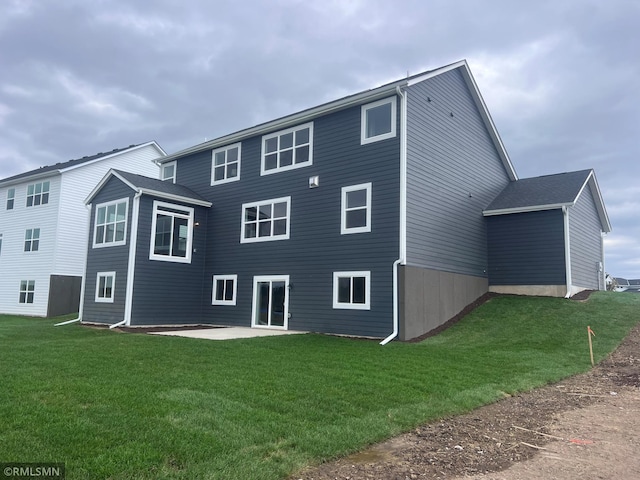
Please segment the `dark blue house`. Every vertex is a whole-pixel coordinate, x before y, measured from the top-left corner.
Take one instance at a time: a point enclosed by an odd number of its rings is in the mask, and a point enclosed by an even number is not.
[[[227,135],[162,158],[162,181],[111,170],[87,199],[92,212],[81,321],[132,326],[202,324],[299,330],[403,340],[414,338],[439,326],[489,290],[491,267],[488,226],[493,218],[487,208],[507,187],[517,182],[517,177],[465,60]],[[601,249],[593,263],[602,260]]]

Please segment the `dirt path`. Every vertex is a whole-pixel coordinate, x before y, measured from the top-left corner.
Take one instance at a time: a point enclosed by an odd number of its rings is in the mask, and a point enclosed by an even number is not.
[[[428,424],[357,454],[299,474],[291,478],[304,480],[411,479],[539,480],[545,478],[580,479],[640,479],[640,325],[638,325],[615,352],[589,372],[528,393],[507,398],[467,414]]]

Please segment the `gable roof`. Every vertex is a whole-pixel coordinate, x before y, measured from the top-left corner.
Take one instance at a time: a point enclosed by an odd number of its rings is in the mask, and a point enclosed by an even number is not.
[[[113,177],[117,178],[139,194],[146,194],[169,200],[182,202],[194,205],[210,207],[213,204],[200,195],[188,188],[178,184],[174,184],[169,181],[165,181],[123,171],[114,169],[110,169],[107,173],[85,200],[85,204],[90,204],[96,195],[108,181]]]
[[[510,183],[503,190],[490,204],[483,212],[483,216],[487,216],[555,209],[573,206],[584,189],[588,185],[593,195],[603,231],[607,232],[611,231],[611,227],[594,171],[591,169],[522,179]]]
[[[143,148],[152,144],[164,157],[166,153],[154,140],[143,144],[132,145],[122,148],[117,148],[105,153],[101,152],[93,155],[54,164],[55,165],[45,166],[19,174],[0,180],[0,186],[19,183],[25,180],[32,179],[58,174],[102,160],[131,151]]]
[[[370,89],[307,109],[208,141],[182,150],[160,159],[158,163],[165,163],[186,155],[220,147],[240,141],[251,136],[260,135],[294,126],[314,119],[320,116],[350,107],[367,103],[393,95],[397,95],[401,89],[445,73],[452,70],[459,69],[475,103],[508,175],[511,180],[517,180],[517,175],[477,86],[465,59],[436,69],[430,70],[389,83],[376,88]]]

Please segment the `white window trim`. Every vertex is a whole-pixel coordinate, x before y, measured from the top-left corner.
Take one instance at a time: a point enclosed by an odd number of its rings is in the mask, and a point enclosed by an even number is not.
[[[96,281],[95,302],[100,303],[113,303],[115,295],[116,275],[116,271],[111,272],[98,272],[96,276]],[[111,297],[107,298],[108,297],[99,297],[99,293],[100,277],[112,277],[112,284]]]
[[[370,295],[371,287],[371,271],[344,271],[342,272],[333,272],[333,309],[340,309],[370,310],[371,293]],[[365,304],[343,303],[338,302],[338,278],[346,278],[360,277],[365,277]]]
[[[213,275],[212,305],[225,305],[234,306],[236,305],[237,285],[237,274],[230,275]],[[216,300],[216,294],[217,290],[216,285],[217,281],[225,281],[232,280],[233,282],[233,287],[232,300]]]
[[[194,219],[194,209],[186,206],[154,200],[153,204],[152,223],[150,243],[149,259],[153,260],[180,263],[191,263],[193,237],[194,233],[193,229]],[[173,212],[167,212],[165,213],[183,218],[187,218],[188,222],[187,224],[188,232],[186,250],[186,257],[179,257],[168,255],[160,255],[154,253],[155,242],[156,222],[158,211],[158,206],[169,208],[173,210],[181,210],[186,213],[180,214]]]
[[[93,232],[93,248],[102,248],[126,245],[127,241],[129,206],[129,197],[119,199],[95,205],[94,225]],[[110,242],[96,243],[96,235],[98,226],[97,222],[98,216],[98,210],[103,207],[107,207],[111,205],[116,205],[120,203],[125,203],[125,224],[123,240]],[[114,232],[114,239],[115,237],[115,230]]]
[[[289,310],[289,297],[290,275],[269,275],[267,276],[254,276],[253,289],[252,316],[251,328],[261,328],[279,330],[288,330]],[[258,284],[264,282],[278,282],[281,281],[285,283],[284,313],[283,311],[284,319],[284,326],[273,326],[261,325],[256,322],[256,314],[259,307],[258,302]]]
[[[171,180],[175,185],[177,173],[177,161],[171,161],[173,162],[169,162],[162,164],[161,163],[160,170],[161,180],[166,181]],[[173,176],[164,178],[164,168],[169,166],[173,166],[174,167]]]
[[[44,180],[41,182],[37,182],[27,185],[25,201],[25,207],[28,208],[38,207],[39,206],[48,205],[51,195],[51,180]],[[35,186],[41,184],[41,193],[35,193]],[[34,186],[34,193],[31,195],[29,195],[28,190],[30,186]],[[42,198],[45,193],[47,194],[47,202],[45,203],[42,202]],[[35,199],[38,195],[40,198],[40,202],[37,206],[35,203]],[[28,201],[29,197],[33,197],[32,205],[28,205]],[[46,186],[48,187],[46,191],[44,189],[45,184],[49,184]]]
[[[261,176],[272,174],[304,167],[309,166],[313,164],[313,151],[314,125],[313,121],[308,123],[299,125],[286,129],[271,133],[262,137],[261,150]],[[294,163],[291,165],[268,170],[265,169],[265,160],[266,140],[300,130],[304,129],[309,127],[309,157],[308,161],[301,163]],[[295,148],[295,137],[294,139],[294,150]]]
[[[25,235],[23,247],[23,253],[32,254],[40,251],[41,237],[41,230],[38,226],[33,228],[29,228],[25,230]],[[25,245],[28,240],[30,243],[30,250],[26,250]],[[34,240],[38,242],[38,248],[34,250],[33,245]],[[27,240],[27,232],[31,231],[31,239]],[[35,231],[37,231],[38,235],[36,238],[34,235]]]
[[[253,243],[270,241],[287,240],[290,238],[291,201],[291,196],[283,197],[256,202],[246,203],[242,205],[241,218],[241,236],[240,243]],[[281,203],[285,201],[287,205],[286,222],[286,234],[277,236],[261,237],[257,236],[253,238],[245,238],[245,212],[248,207],[256,207],[258,208],[263,205]]]
[[[397,107],[396,97],[394,96],[363,105],[361,107],[361,145],[367,144],[395,137],[396,135]],[[391,131],[387,133],[371,137],[366,137],[366,114],[369,109],[377,107],[390,102],[391,106]]]
[[[372,189],[372,182],[344,187],[342,187],[341,200],[341,234],[351,234],[371,232]],[[347,193],[359,190],[366,190],[366,225],[362,227],[357,227],[347,228],[346,223],[347,203],[346,201]]]
[[[35,304],[35,280],[20,280],[20,286],[18,300],[18,304],[21,305],[31,305]],[[32,302],[28,302],[28,294],[29,292],[33,293],[33,300]],[[20,295],[25,292],[25,302],[20,302]],[[26,290],[22,291],[22,284],[23,282],[27,282]],[[33,290],[29,291],[29,282],[33,282]]]
[[[10,188],[7,190],[7,194],[5,208],[7,211],[14,210],[15,208],[15,192],[16,194],[15,188]],[[9,209],[9,204],[10,200],[12,202],[10,207]],[[9,194],[11,193],[12,195]]]
[[[211,186],[223,184],[232,182],[240,180],[241,166],[241,143],[239,142],[234,144],[228,145],[224,147],[216,149],[212,151],[211,166]],[[238,148],[237,174],[235,177],[227,178],[220,180],[215,181],[215,157],[216,153],[225,152],[225,174],[226,176],[227,155],[227,151],[234,148]]]

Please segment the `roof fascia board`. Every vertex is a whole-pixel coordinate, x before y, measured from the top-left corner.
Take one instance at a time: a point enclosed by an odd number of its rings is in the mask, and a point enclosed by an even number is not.
[[[408,87],[426,80],[442,74],[447,72],[464,66],[468,67],[466,60],[461,60],[452,64],[427,72],[423,75],[419,75],[408,80],[407,85]]]
[[[46,172],[36,173],[35,171],[33,175],[25,176],[20,178],[7,181],[0,181],[0,187],[16,185],[19,184],[32,182],[36,180],[43,179],[49,177],[57,176],[61,175],[61,170],[49,170]]]
[[[151,189],[139,188],[136,190],[143,194],[157,197],[169,200],[182,202],[198,206],[211,207],[213,203],[206,201],[182,196],[153,190]]]
[[[505,209],[487,210],[483,211],[483,216],[493,216],[509,214],[516,213],[523,213],[539,211],[547,210],[560,209],[558,208],[573,206],[572,201],[567,203],[563,203],[522,207],[509,208]]]
[[[166,152],[154,141],[149,142],[112,153],[95,159],[90,161],[85,162],[72,166],[58,170],[62,173],[82,167],[90,165],[97,162],[112,158],[119,155],[131,152],[149,146],[153,146],[164,156],[166,156]]]
[[[110,169],[90,193],[87,197],[84,202],[86,205],[90,204],[94,197],[98,193],[111,177],[115,177],[117,178],[134,191],[138,191],[138,188],[116,172],[112,169]]]
[[[612,228],[604,202],[597,180],[592,169],[587,180],[580,191],[580,194],[587,184],[589,184],[592,194],[596,202],[596,209],[598,212],[603,229],[604,232],[607,233],[611,232]]]

